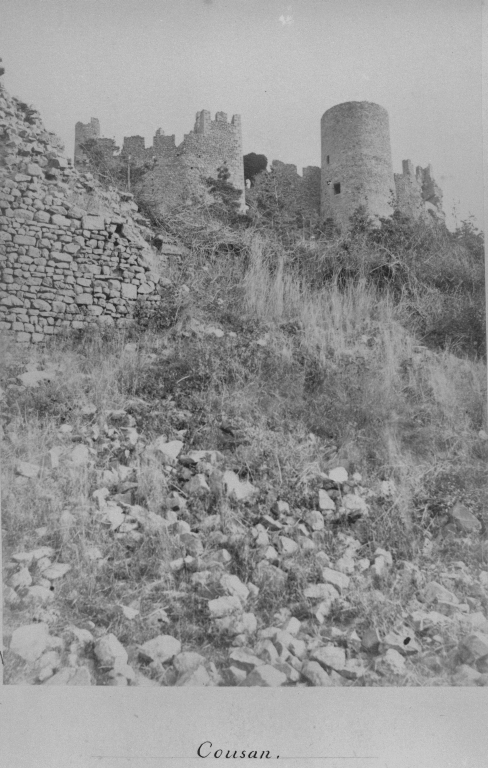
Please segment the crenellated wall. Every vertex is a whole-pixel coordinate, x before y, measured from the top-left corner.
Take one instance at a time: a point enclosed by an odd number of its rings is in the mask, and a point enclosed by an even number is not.
[[[120,155],[116,158],[121,164],[144,168],[144,174],[135,181],[134,188],[142,199],[150,200],[162,213],[194,198],[206,199],[208,194],[202,180],[208,177],[217,178],[219,168],[225,164],[230,172],[229,180],[234,187],[244,192],[244,175],[242,153],[242,136],[240,115],[234,115],[229,123],[226,112],[217,112],[213,121],[209,111],[203,110],[197,113],[193,130],[186,134],[180,145],[176,145],[174,135],[166,136],[160,128],[156,131],[152,146],[146,148],[144,138],[140,136],[125,137]],[[90,124],[78,123],[76,127],[75,144],[75,167],[85,167],[85,158],[79,147],[83,137],[96,138],[99,147],[105,140],[100,137],[98,120],[92,128],[94,118]],[[244,209],[244,193],[240,209]],[[98,136],[93,135],[98,128]],[[114,145],[113,157],[116,150]]]
[[[393,174],[391,155],[388,112],[380,105],[367,102],[347,102],[333,107],[323,114],[321,125],[322,149],[322,166],[303,168],[303,176],[298,175],[296,166],[274,160],[271,167],[290,211],[310,218],[333,219],[347,230],[350,217],[359,206],[363,206],[374,222],[391,215],[395,206],[408,216],[428,222],[445,220],[442,208],[442,193],[433,178],[431,166],[414,169],[411,161],[404,161],[402,174]],[[75,166],[86,169],[86,159],[80,149],[81,140],[95,137],[99,148],[127,170],[121,177],[129,179],[129,168],[143,169],[131,183],[141,200],[149,202],[162,214],[194,200],[211,200],[203,179],[208,177],[217,178],[219,167],[225,164],[230,172],[229,181],[242,192],[241,210],[244,210],[244,177],[240,115],[234,115],[229,123],[227,113],[217,112],[213,121],[209,111],[203,110],[197,113],[193,130],[185,135],[181,144],[177,146],[174,135],[167,136],[158,128],[152,146],[146,148],[144,138],[140,136],[125,137],[120,156],[113,141],[101,138],[98,120],[93,118],[89,124],[77,123],[75,141]],[[250,205],[257,192],[248,189],[247,200]]]

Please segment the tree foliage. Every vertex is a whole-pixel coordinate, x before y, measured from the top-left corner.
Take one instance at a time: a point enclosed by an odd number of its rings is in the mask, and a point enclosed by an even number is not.
[[[208,191],[212,195],[213,201],[210,206],[211,212],[219,218],[232,223],[238,219],[241,206],[242,196],[242,192],[238,189],[229,181],[230,177],[230,172],[226,163],[225,163],[218,168],[217,179],[208,176],[205,181]]]
[[[252,152],[245,155],[243,159],[244,163],[244,175],[245,181],[250,181],[251,186],[254,186],[256,176],[267,169],[267,165],[268,161],[265,155]]]

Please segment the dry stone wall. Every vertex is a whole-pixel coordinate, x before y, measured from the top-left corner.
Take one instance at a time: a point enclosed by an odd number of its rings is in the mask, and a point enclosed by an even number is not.
[[[152,233],[142,225],[132,195],[103,190],[89,173],[79,173],[63,155],[63,148],[56,136],[45,129],[37,112],[11,96],[0,86],[0,329],[15,336],[19,342],[41,342],[67,329],[80,329],[94,322],[120,326],[130,321],[137,300],[143,298],[151,303],[158,300],[157,285],[160,278],[157,255],[145,240]]]

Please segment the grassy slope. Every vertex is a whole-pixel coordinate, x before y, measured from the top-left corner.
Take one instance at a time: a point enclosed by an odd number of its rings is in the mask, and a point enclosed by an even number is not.
[[[230,642],[209,623],[205,599],[191,585],[191,572],[172,573],[165,564],[184,554],[178,533],[146,536],[133,544],[107,530],[94,515],[93,491],[108,484],[104,471],[120,464],[132,466],[132,501],[161,515],[169,492],[182,486],[184,478],[147,457],[143,448],[160,435],[185,441],[185,448],[219,449],[229,466],[261,488],[258,508],[229,503],[216,491],[204,500],[195,500],[178,516],[200,532],[203,543],[202,563],[213,564],[223,544],[232,556],[230,570],[246,582],[253,579],[261,555],[253,547],[248,528],[279,499],[287,500],[297,520],[316,507],[316,472],[338,465],[362,474],[362,485],[371,489],[369,520],[329,527],[312,537],[333,563],[345,548],[341,534],[352,534],[362,543],[361,557],[372,557],[378,545],[393,553],[395,567],[380,581],[367,577],[354,583],[346,606],[327,625],[360,632],[372,625],[385,634],[414,605],[421,586],[463,559],[472,577],[488,567],[488,551],[479,537],[461,537],[447,522],[454,502],[463,501],[480,519],[488,501],[485,480],[487,443],[479,434],[485,420],[485,364],[421,346],[405,325],[406,307],[361,278],[340,289],[334,282],[325,290],[306,287],[276,241],[252,229],[238,234],[197,222],[180,228],[192,250],[189,258],[169,264],[161,310],[146,329],[108,337],[89,332],[78,339],[58,340],[44,350],[6,349],[2,375],[4,424],[2,489],[5,562],[12,553],[46,544],[55,547],[56,559],[73,567],[56,588],[54,608],[49,619],[53,633],[62,634],[71,624],[114,633],[129,650],[161,631],[181,638],[185,649],[197,650],[220,666]],[[317,579],[316,555],[302,550],[287,563],[287,588],[262,588],[252,607],[261,628],[271,625],[275,612],[286,607],[306,622],[311,638],[325,631],[312,619],[302,588]],[[452,629],[425,643],[428,652],[411,668],[404,684],[448,684],[457,636]],[[48,362],[59,367],[54,380],[24,390],[17,378],[33,360],[41,368]],[[77,442],[90,447],[90,462],[77,467],[63,457],[58,468],[50,469],[46,458],[51,447],[61,446],[66,457]],[[6,609],[7,628],[47,615],[19,605]],[[17,459],[45,465],[36,480],[20,480],[14,471]],[[460,600],[470,596],[472,610],[486,610],[486,594],[457,584]],[[22,679],[22,665],[9,659],[6,682]],[[135,603],[140,611],[138,619],[128,620],[118,606]],[[226,331],[222,339],[199,331],[194,321]],[[396,490],[390,499],[380,494],[381,480],[394,480]],[[406,576],[404,560],[420,568],[414,579]],[[219,514],[221,524],[205,529],[205,518]],[[230,424],[237,436],[233,441],[220,427]],[[432,642],[438,664],[427,663]],[[171,682],[171,673],[160,671],[158,681]],[[134,426],[139,436],[133,445],[129,437]],[[101,563],[93,558],[93,546],[102,554]],[[128,492],[122,480],[112,490]],[[382,684],[371,672],[371,684]],[[153,615],[162,608],[162,621]]]

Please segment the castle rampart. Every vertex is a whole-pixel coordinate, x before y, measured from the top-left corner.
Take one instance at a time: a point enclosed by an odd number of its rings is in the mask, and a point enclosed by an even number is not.
[[[208,177],[217,178],[219,168],[225,164],[229,171],[229,181],[236,188],[242,191],[242,211],[244,207],[244,175],[242,153],[241,119],[239,115],[234,115],[229,123],[226,112],[217,112],[213,121],[209,111],[202,110],[197,113],[193,130],[186,134],[180,145],[176,145],[174,135],[166,136],[160,128],[156,131],[152,147],[145,147],[145,139],[141,136],[125,137],[120,157],[125,162],[129,158],[132,165],[146,165],[145,174],[137,181],[137,190],[143,198],[149,199],[163,212],[196,196],[205,199],[207,192],[202,180]],[[87,138],[96,138],[98,143],[106,140],[100,139],[100,127],[97,120],[92,119],[93,127],[78,122],[75,146],[75,166],[85,165],[86,160],[78,145]]]

